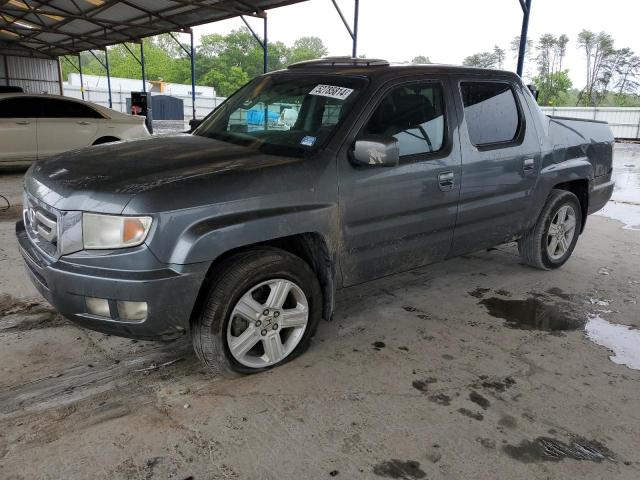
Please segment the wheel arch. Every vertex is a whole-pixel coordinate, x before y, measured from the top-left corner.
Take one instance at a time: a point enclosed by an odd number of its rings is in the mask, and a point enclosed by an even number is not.
[[[577,179],[556,184],[552,188],[571,192],[577,197],[581,207],[582,212],[581,233],[584,231],[588,213],[589,199],[589,179]]]
[[[277,248],[297,256],[307,263],[318,277],[323,297],[322,319],[330,320],[333,314],[335,302],[335,293],[337,284],[334,258],[323,235],[317,232],[307,232],[268,240],[235,248],[223,253],[213,260],[209,267],[199,291],[196,300],[191,316],[192,320],[198,315],[206,299],[207,293],[215,279],[216,273],[230,257],[241,252],[261,247],[270,247]]]
[[[120,141],[121,139],[111,135],[105,135],[97,138],[92,144],[93,145],[99,145],[107,143]]]

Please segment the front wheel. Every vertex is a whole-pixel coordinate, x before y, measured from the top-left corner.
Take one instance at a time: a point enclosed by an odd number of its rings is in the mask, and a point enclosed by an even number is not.
[[[321,318],[322,296],[318,280],[309,266],[300,258],[275,248],[261,248],[240,253],[231,257],[214,273],[215,277],[201,313],[192,324],[192,338],[195,351],[202,362],[215,373],[229,374],[234,372],[255,373],[289,361],[306,350]]]
[[[582,209],[577,197],[571,191],[553,189],[534,227],[518,241],[518,249],[522,260],[527,264],[541,269],[548,270],[561,267],[570,257],[576,245],[582,225]]]

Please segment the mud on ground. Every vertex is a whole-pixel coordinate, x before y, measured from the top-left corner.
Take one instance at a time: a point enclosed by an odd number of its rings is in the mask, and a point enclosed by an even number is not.
[[[322,323],[310,351],[292,363],[260,375],[230,379],[213,378],[201,369],[186,339],[169,343],[135,342],[80,329],[51,310],[31,288],[21,266],[10,220],[0,220],[0,479],[210,479],[391,478],[414,479],[509,478],[546,479],[551,478],[640,479],[640,371],[612,360],[627,358],[589,340],[584,327],[596,316],[608,324],[628,325],[630,336],[640,328],[640,232],[607,217],[593,216],[571,259],[560,271],[542,272],[520,265],[513,244],[401,274],[340,292],[334,322]]]

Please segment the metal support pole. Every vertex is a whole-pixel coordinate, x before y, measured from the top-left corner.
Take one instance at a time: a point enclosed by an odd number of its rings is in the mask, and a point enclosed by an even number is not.
[[[6,85],[10,85],[9,76],[9,68],[8,64],[7,55],[3,55],[4,66],[5,72]]]
[[[108,49],[105,47],[104,51],[105,55],[105,67],[106,71],[108,88],[109,104],[109,108],[113,108],[112,98],[112,94],[110,78],[110,69],[108,57]]]
[[[266,73],[268,72],[268,49],[267,26],[267,19],[266,12],[262,12],[262,16],[264,23],[263,40],[258,36],[251,26],[247,21],[242,14],[240,17],[255,39],[260,46],[263,50],[263,72]]]
[[[81,94],[83,101],[85,98],[84,92],[83,77],[81,61],[81,56],[79,52],[78,57],[78,69],[80,77],[81,88]]]
[[[263,23],[264,21],[264,30],[262,46],[263,48],[263,72],[266,74],[268,71],[268,47],[267,24],[267,14],[268,13],[264,12]]]
[[[62,68],[60,59],[58,56],[57,61],[57,68],[59,87],[61,97],[62,96],[64,95],[63,83],[62,72]],[[5,72],[7,80],[6,84],[9,85],[8,74],[8,68],[6,64],[6,55],[5,58]]]
[[[145,67],[144,50],[143,41],[141,38],[140,45],[140,60],[141,70],[142,82],[143,92],[147,93],[146,92],[146,78]]]
[[[520,39],[519,52],[518,57],[517,70],[517,74],[522,78],[526,49],[527,37],[528,31],[529,19],[531,8],[531,0],[519,0],[523,11],[523,18]]]
[[[355,0],[354,11],[354,19],[353,36],[353,40],[352,57],[356,59],[357,55],[358,30],[359,7],[359,0]]]
[[[359,7],[359,0],[354,0],[354,16],[353,29],[351,28],[338,4],[337,4],[336,0],[331,0],[335,8],[341,19],[349,34],[352,39],[352,57],[356,58],[357,54],[357,41],[358,29]]]
[[[196,96],[195,87],[195,59],[194,38],[194,34],[192,29],[190,32],[190,54],[191,68],[192,104],[192,119],[195,120],[196,118],[196,111],[195,100]]]

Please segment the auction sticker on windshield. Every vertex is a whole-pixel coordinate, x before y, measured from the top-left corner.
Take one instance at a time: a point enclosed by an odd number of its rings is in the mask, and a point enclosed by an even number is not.
[[[337,86],[325,85],[320,84],[313,88],[313,90],[309,93],[312,95],[327,97],[342,100],[346,100],[353,91],[353,89],[342,87]]]

